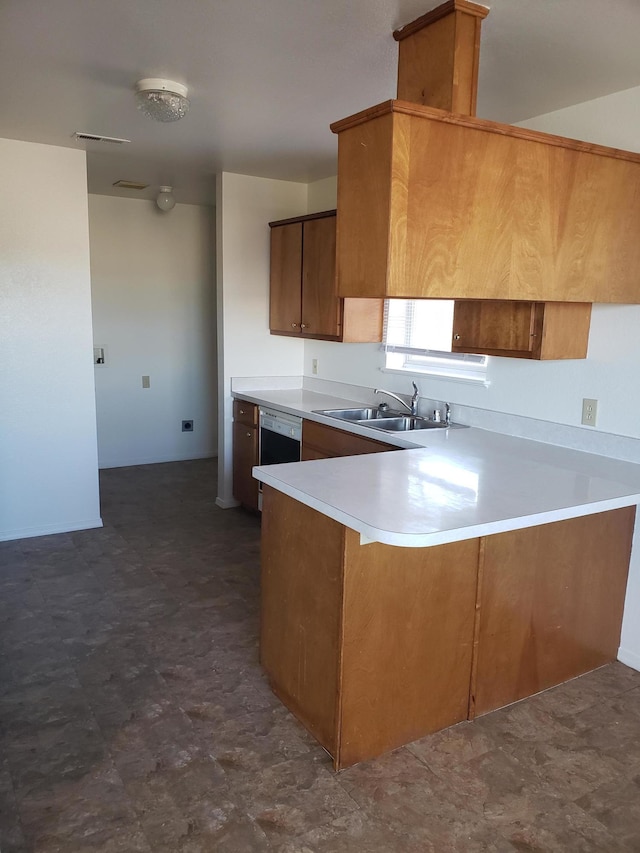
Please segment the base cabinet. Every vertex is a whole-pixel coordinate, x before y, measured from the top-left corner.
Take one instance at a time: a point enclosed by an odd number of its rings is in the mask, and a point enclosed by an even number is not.
[[[635,508],[627,509],[424,549],[394,547],[375,543],[361,545],[359,534],[265,485],[263,496],[261,660],[276,694],[330,753],[337,769],[368,759],[455,723],[520,699],[615,660],[619,640]]]
[[[259,464],[259,413],[258,408],[255,404],[240,400],[235,400],[233,408],[233,496],[244,507],[253,510],[258,510],[258,501],[259,485],[252,475],[252,468]]]
[[[342,457],[392,450],[398,450],[397,446],[392,445],[312,421],[306,419],[303,426],[302,447],[301,457],[303,461],[314,459]]]

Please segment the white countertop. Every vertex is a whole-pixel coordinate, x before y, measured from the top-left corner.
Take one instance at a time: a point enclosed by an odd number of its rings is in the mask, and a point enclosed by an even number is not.
[[[314,414],[312,410],[364,405],[298,389],[235,393],[239,398],[312,419],[340,428],[412,449],[254,468],[254,475],[263,482],[359,532],[367,540],[408,547],[426,547],[610,510],[640,503],[640,465],[478,429],[429,430],[400,436]]]

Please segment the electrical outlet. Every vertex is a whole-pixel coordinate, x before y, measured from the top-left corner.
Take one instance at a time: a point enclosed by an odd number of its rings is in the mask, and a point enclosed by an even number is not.
[[[144,376],[143,374],[142,379],[142,389],[146,389],[150,388],[150,377],[148,376]]]
[[[595,399],[590,399],[584,398],[582,406],[582,418],[581,422],[583,425],[596,426],[598,401]]]
[[[182,423],[182,431],[185,432],[193,432],[194,430],[194,421],[192,420],[183,420]]]
[[[312,374],[317,376],[318,372],[318,359],[313,357],[312,362]]]

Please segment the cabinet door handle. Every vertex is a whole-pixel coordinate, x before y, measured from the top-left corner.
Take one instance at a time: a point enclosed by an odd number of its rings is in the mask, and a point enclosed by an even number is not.
[[[247,432],[246,435],[246,437],[252,437],[252,433],[251,432]]]
[[[239,409],[239,413],[242,415],[246,414],[245,413],[245,410],[241,409]]]
[[[455,334],[453,337],[454,340],[460,340],[461,336],[459,334]]]
[[[295,323],[291,323],[291,325],[293,328],[297,328],[297,325],[299,325]]]
[[[308,324],[301,323],[300,326],[301,329],[308,328]]]

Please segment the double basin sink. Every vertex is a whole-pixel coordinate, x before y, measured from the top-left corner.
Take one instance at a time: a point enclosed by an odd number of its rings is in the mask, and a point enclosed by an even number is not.
[[[396,432],[402,432],[414,430],[435,429],[445,429],[450,425],[442,421],[434,421],[424,417],[416,416],[392,410],[384,410],[374,407],[318,410],[315,413],[385,431]]]

